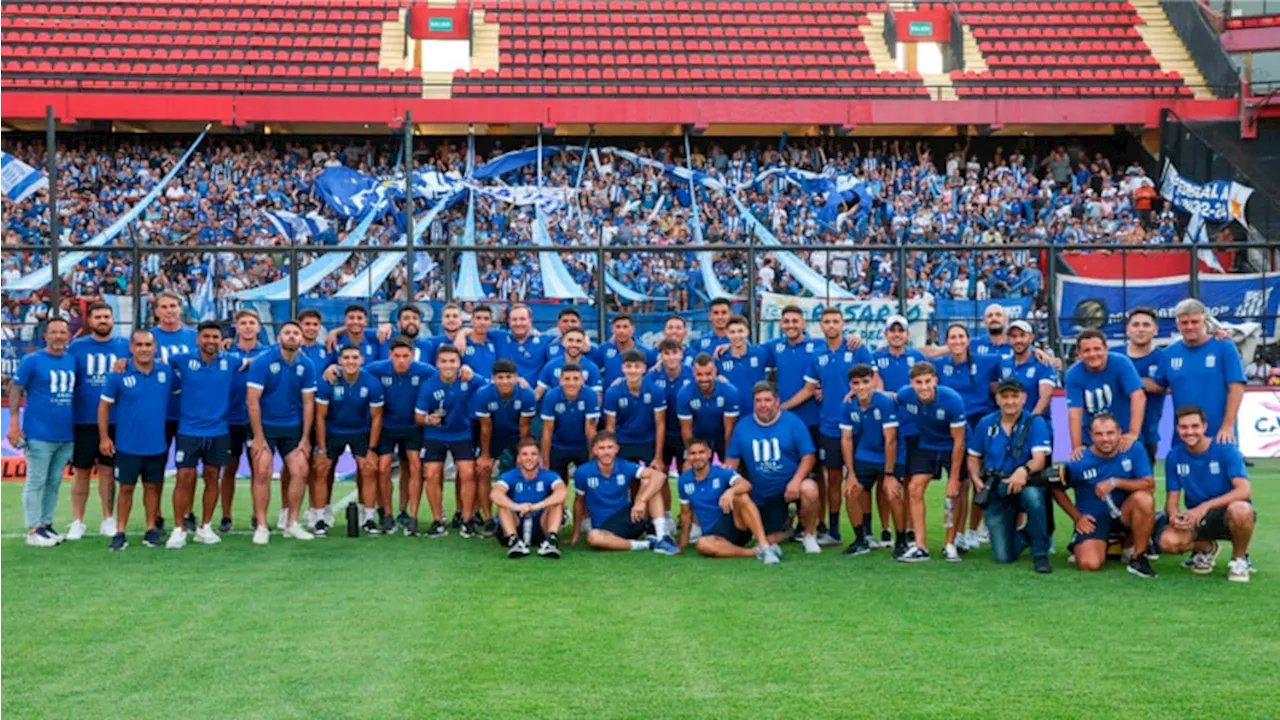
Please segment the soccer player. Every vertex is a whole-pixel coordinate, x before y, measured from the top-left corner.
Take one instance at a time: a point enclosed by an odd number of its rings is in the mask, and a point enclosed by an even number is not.
[[[514,467],[516,444],[521,440],[532,436],[532,421],[537,413],[537,401],[531,389],[520,385],[515,363],[503,357],[493,364],[493,382],[480,388],[475,394],[473,414],[479,425],[478,456],[476,462],[477,497],[482,499],[480,505],[487,508],[495,466],[503,473]],[[496,523],[491,516],[482,533],[487,537],[496,535]]]
[[[678,407],[679,392],[687,385],[693,382],[691,366],[684,363],[688,356],[685,347],[673,338],[665,338],[659,345],[659,367],[648,372],[647,379],[664,394],[666,407],[671,408]],[[684,462],[684,448],[679,423],[666,423],[664,429],[665,434],[662,447],[661,468],[664,472],[668,472],[673,462],[677,465],[677,473]],[[665,483],[662,487],[663,502],[665,507],[671,507],[670,485]]]
[[[598,366],[585,355],[587,348],[586,333],[579,328],[569,328],[560,338],[559,352],[546,362],[537,383],[535,394],[540,400],[550,388],[555,387],[560,381],[560,375],[564,366],[570,364],[576,365],[582,374],[587,387],[597,395],[597,401],[601,398],[603,389],[601,372]]]
[[[110,538],[115,535],[114,502],[114,483],[111,458],[101,455],[98,450],[97,413],[100,396],[108,375],[117,361],[130,356],[129,339],[113,336],[114,322],[112,307],[104,302],[94,302],[86,309],[86,317],[89,334],[71,341],[66,351],[76,362],[76,379],[74,397],[75,438],[72,465],[74,470],[71,497],[73,519],[66,535],[67,540],[80,540],[88,529],[84,521],[90,486],[90,473],[96,467],[103,518],[99,528],[100,535]],[[114,438],[114,423],[107,431]]]
[[[708,316],[711,332],[700,336],[695,342],[692,349],[694,353],[713,353],[717,347],[729,344],[730,341],[727,334],[727,326],[732,314],[731,303],[728,299],[721,297],[713,299],[709,304]]]
[[[1158,319],[1153,309],[1141,307],[1130,312],[1126,325],[1126,356],[1131,360],[1144,384],[1148,385],[1140,440],[1144,446],[1153,465],[1156,461],[1159,441],[1159,429],[1163,415],[1165,390],[1156,383],[1165,351],[1153,343],[1158,330]]]
[[[493,375],[493,366],[498,357],[499,340],[496,334],[492,332],[493,313],[491,307],[483,303],[474,307],[471,312],[471,324],[469,332],[459,333],[455,338],[455,344],[462,354],[463,364],[471,369],[480,377],[488,380]]]
[[[6,438],[14,448],[26,450],[27,478],[23,488],[22,502],[27,530],[26,546],[43,548],[56,546],[63,538],[51,527],[64,467],[72,458],[74,446],[74,401],[77,372],[76,360],[67,351],[70,334],[69,322],[59,316],[47,321],[44,332],[45,348],[25,355],[10,383],[9,396],[10,426]],[[28,401],[26,411],[20,415],[24,393]]]
[[[475,484],[475,454],[471,430],[473,395],[486,381],[482,378],[463,379],[460,372],[462,367],[461,354],[455,346],[445,344],[436,349],[436,374],[421,385],[414,408],[416,423],[423,428],[422,456],[427,498],[434,519],[426,534],[430,538],[444,537],[449,532],[444,520],[443,496],[444,464],[447,456],[451,454],[457,469],[456,481],[461,487],[461,510],[463,519],[459,531],[462,538],[473,538],[483,529],[475,524],[474,516],[476,509]],[[409,528],[416,533],[416,497],[411,499]]]
[[[1053,572],[1048,559],[1050,537],[1046,524],[1044,484],[1029,484],[1033,478],[1041,477],[1051,455],[1050,435],[1044,418],[1026,411],[1026,392],[1020,380],[1010,378],[1000,381],[997,390],[998,410],[984,417],[967,436],[969,473],[980,493],[985,487],[988,479],[996,483],[989,491],[990,501],[986,513],[994,560],[998,563],[1013,563],[1029,545],[1035,572],[1045,574]],[[1022,534],[1016,529],[1019,510],[1026,513],[1026,533],[1030,542],[1024,542]]]
[[[195,330],[182,324],[182,299],[175,291],[162,291],[155,297],[155,316],[157,323],[151,329],[155,339],[158,362],[164,366],[171,355],[194,352],[197,346]],[[177,433],[180,396],[172,395],[169,402],[165,429],[166,449],[172,447]],[[163,533],[164,520],[161,516],[157,521],[157,525]],[[188,527],[189,531],[195,532],[196,527]]]
[[[1077,339],[1077,349],[1080,359],[1066,372],[1065,381],[1073,462],[1081,458],[1092,435],[1092,418],[1100,414],[1109,414],[1120,424],[1123,434],[1119,441],[1119,451],[1124,452],[1141,437],[1146,401],[1145,387],[1132,362],[1124,355],[1108,351],[1105,335],[1096,329],[1088,329],[1081,332]]]
[[[595,435],[600,414],[599,403],[595,393],[584,389],[583,371],[575,364],[570,363],[561,367],[560,384],[547,392],[541,399],[542,434],[541,439],[541,457],[545,467],[553,471],[561,478],[570,478],[570,465],[577,467],[588,463],[589,446]]]
[[[384,400],[382,431],[375,449],[378,459],[378,508],[382,516],[380,522],[374,521],[375,510],[373,506],[360,506],[361,523],[367,533],[374,534],[393,531],[398,521],[408,533],[411,507],[414,511],[412,517],[416,518],[422,492],[420,455],[423,434],[416,421],[415,407],[420,389],[429,378],[436,376],[436,370],[425,363],[414,361],[414,343],[409,337],[396,337],[390,344],[389,359],[369,364],[365,369],[382,383]],[[400,463],[399,517],[392,518],[391,464],[398,452]]]
[[[752,485],[737,471],[728,467],[711,465],[712,445],[704,439],[696,438],[687,445],[688,467],[680,476],[678,484],[681,504],[688,507],[688,512],[682,511],[679,547],[684,547],[689,541],[692,526],[695,522],[705,529],[694,547],[700,555],[716,558],[756,558],[766,565],[780,563],[783,550],[766,533],[760,510],[752,499]],[[746,544],[753,538],[757,541],[754,549],[747,549]],[[785,505],[782,509],[782,521],[786,518]]]
[[[591,527],[587,534],[587,545],[598,550],[621,551],[651,550],[663,555],[675,555],[680,551],[671,539],[672,529],[664,514],[660,491],[667,478],[660,470],[619,457],[620,444],[612,431],[605,430],[597,433],[591,442],[593,460],[577,468],[574,473],[575,501],[573,516],[574,522],[571,545],[576,545],[580,536],[583,517],[590,517]],[[637,482],[639,487],[632,502],[630,487]],[[655,535],[647,540],[651,524]]]
[[[608,388],[623,379],[623,369],[624,355],[634,349],[644,354],[646,370],[657,362],[658,354],[656,350],[645,348],[637,344],[634,338],[635,326],[630,316],[623,314],[615,317],[612,322],[612,336],[611,341],[594,346],[588,356],[602,369],[604,386]]]
[[[328,367],[328,350],[321,337],[322,329],[322,315],[317,309],[304,309],[299,312],[296,321],[301,329],[302,338],[300,343],[299,349],[303,356],[310,360],[318,374]],[[335,329],[334,333],[341,333],[342,329]]]
[[[804,314],[797,306],[789,305],[781,311],[780,325],[783,336],[767,344],[770,354],[770,368],[774,371],[775,383],[782,401],[781,409],[790,411],[807,427],[812,429],[812,438],[816,446],[817,429],[819,425],[819,405],[812,397],[812,393],[801,394],[807,387],[805,373],[809,370],[811,359],[819,350],[819,344],[806,336]]]
[[[1154,478],[1145,449],[1137,447],[1122,448],[1121,425],[1114,416],[1104,413],[1092,417],[1090,428],[1092,442],[1079,459],[1064,465],[1065,483],[1075,490],[1074,504],[1061,489],[1054,489],[1055,499],[1071,517],[1075,528],[1071,545],[1075,564],[1082,571],[1098,571],[1104,563],[1114,524],[1132,537],[1128,572],[1143,578],[1158,577],[1146,554],[1154,526]]]
[[[237,372],[233,378],[226,417],[230,439],[230,460],[224,468],[220,484],[222,511],[218,532],[225,533],[232,529],[232,512],[237,475],[240,461],[245,449],[249,433],[247,405],[247,372]],[[257,312],[246,309],[238,311],[235,315],[236,339],[227,351],[228,357],[242,366],[267,350],[267,346],[259,341],[261,327]]]
[[[1181,341],[1172,343],[1165,348],[1159,372],[1153,383],[1155,389],[1169,388],[1174,407],[1198,406],[1204,413],[1208,435],[1223,444],[1234,444],[1236,440],[1236,423],[1245,385],[1243,364],[1234,343],[1210,335],[1207,326],[1207,311],[1202,302],[1194,298],[1189,298],[1178,303],[1174,310]]]
[[[740,395],[736,387],[718,378],[716,365],[710,354],[700,353],[695,360],[692,371],[694,382],[686,384],[677,393],[677,417],[680,423],[682,444],[686,449],[693,438],[705,438],[711,443],[713,454],[723,459],[740,411]]]
[[[436,354],[440,347],[447,345],[456,347],[455,343],[462,331],[463,324],[461,307],[454,303],[448,303],[441,310],[440,318],[442,330],[442,334],[428,338],[426,352],[422,361],[433,367],[436,365]]]
[[[965,437],[966,423],[964,402],[957,391],[939,384],[936,367],[930,363],[918,363],[910,370],[911,384],[898,391],[897,402],[900,417],[911,416],[916,435],[907,438],[907,467],[909,512],[912,531],[905,548],[894,548],[899,561],[911,563],[928,561],[930,557],[927,547],[925,492],[930,481],[939,477],[944,468],[949,472],[945,496],[953,502],[961,490],[960,477],[965,455]],[[961,557],[953,544],[944,548],[944,558],[951,562],[958,562]]]
[[[562,341],[566,333],[575,329],[581,330],[582,325],[579,311],[573,307],[564,307],[559,312],[557,318],[557,336],[552,337],[546,345],[545,358],[545,363],[549,363],[564,354]]]
[[[734,315],[729,319],[726,330],[729,341],[722,352],[718,349],[713,355],[716,359],[719,374],[741,392],[746,392],[758,382],[767,379],[767,373],[770,362],[768,345],[751,345],[748,341],[750,330],[746,318],[740,315]]]
[[[606,429],[616,435],[613,442],[620,445],[619,457],[624,460],[662,470],[663,442],[667,433],[666,428],[667,403],[665,389],[659,388],[646,376],[647,364],[645,354],[638,350],[628,350],[623,360],[624,381],[608,388],[605,394],[603,406],[606,422]]]
[[[131,355],[123,371],[111,372],[100,396],[98,419],[100,453],[113,457],[115,478],[120,485],[116,509],[117,529],[108,548],[114,552],[127,549],[126,531],[132,508],[134,489],[140,477],[143,483],[146,526],[143,542],[146,547],[159,547],[162,541],[156,521],[159,513],[163,477],[167,460],[167,447],[164,441],[166,411],[174,384],[173,372],[165,365],[156,362],[157,349],[153,331],[135,330],[131,338]],[[117,431],[114,441],[110,434],[111,407],[116,407]]]
[[[252,361],[247,384],[247,404],[252,436],[250,454],[253,467],[253,502],[256,521],[253,537],[253,544],[264,545],[269,544],[270,534],[266,521],[274,453],[279,452],[290,479],[281,471],[281,492],[286,521],[283,537],[309,541],[315,537],[298,523],[299,509],[306,489],[309,467],[317,374],[312,363],[301,352],[303,333],[299,322],[288,321],[281,325],[278,335],[279,344]]]
[[[195,541],[202,544],[216,544],[221,541],[210,525],[219,497],[219,478],[223,468],[231,463],[231,441],[226,416],[235,377],[244,369],[240,361],[221,351],[222,333],[220,325],[213,321],[203,321],[197,327],[198,352],[170,355],[168,365],[173,371],[180,396],[179,421],[175,458],[177,477],[173,495],[174,518],[182,518],[182,523],[176,523],[166,544],[168,549],[180,549],[186,545],[188,525],[195,524],[192,513],[198,464],[203,464],[205,485],[202,501],[200,522],[194,534]]]
[[[667,317],[664,323],[664,331],[662,340],[658,344],[658,349],[660,354],[662,343],[668,340],[672,340],[681,348],[681,364],[686,367],[691,367],[696,353],[686,343],[688,332],[687,324],[682,316],[673,314]]]
[[[368,329],[368,317],[366,307],[356,304],[346,306],[344,313],[344,327],[330,334],[327,344],[336,348],[326,355],[323,366],[316,365],[317,374],[330,366],[339,364],[342,349],[350,345],[360,350],[366,363],[376,361],[380,356],[381,350],[375,331]]]
[[[876,386],[896,400],[897,391],[910,384],[910,370],[916,363],[926,361],[924,354],[919,350],[907,347],[910,337],[910,323],[903,315],[892,315],[886,318],[884,333],[886,346],[872,353],[876,372]],[[889,529],[893,499],[885,492],[885,482],[877,482],[876,503],[881,524],[880,547],[899,547]],[[899,412],[898,436],[900,449],[905,452],[907,438],[916,434],[911,416]],[[869,517],[864,524],[870,543],[873,544]],[[909,516],[905,525],[898,527],[899,535],[904,534],[909,526]],[[900,488],[898,501],[903,503],[905,514],[905,498]]]
[[[538,556],[554,559],[561,558],[558,537],[563,521],[563,506],[567,495],[566,484],[558,474],[545,468],[536,441],[526,438],[517,445],[517,467],[501,475],[494,483],[490,500],[498,507],[501,535],[500,540],[506,548],[509,558],[528,557],[531,546],[537,546]],[[561,388],[552,391],[558,395]]]
[[[1167,499],[1165,509],[1169,524],[1157,538],[1161,552],[1179,553],[1192,551],[1192,570],[1199,575],[1213,573],[1219,552],[1218,540],[1229,540],[1232,545],[1232,558],[1228,566],[1228,581],[1247,583],[1250,579],[1248,548],[1256,525],[1256,512],[1251,503],[1251,484],[1238,446],[1228,443],[1216,442],[1209,433],[1204,411],[1196,406],[1182,406],[1176,410],[1176,430],[1182,443],[1173,446],[1165,460]],[[1181,510],[1184,494],[1187,511]]]
[[[898,536],[898,546],[905,545],[905,511],[900,475],[905,462],[905,447],[898,443],[898,414],[895,400],[889,395],[874,388],[875,371],[870,364],[860,363],[849,369],[846,378],[853,398],[843,403],[839,424],[843,464],[850,474],[847,492],[848,515],[856,537],[845,550],[843,555],[856,556],[870,552],[869,529],[872,488],[878,483],[885,486]]]
[[[803,530],[801,541],[807,553],[821,553],[815,533],[819,519],[820,508],[818,484],[808,476],[815,466],[815,449],[808,429],[794,413],[781,409],[777,388],[772,383],[762,382],[752,388],[753,414],[738,421],[727,450],[725,466],[742,472],[752,483],[752,498],[759,510],[769,544],[773,545],[782,540],[788,529],[787,504],[799,500]]]
[[[360,505],[367,508],[375,505],[378,491],[378,456],[375,449],[381,439],[384,398],[381,380],[363,369],[364,353],[355,345],[349,345],[340,350],[339,363],[342,374],[332,382],[323,379],[318,383],[315,412],[316,437],[315,466],[317,485],[311,493],[312,503],[308,511],[317,536],[326,537],[334,521],[330,504],[334,465],[348,447],[357,464],[357,492]]]
[[[511,307],[507,313],[508,331],[498,333],[498,356],[513,361],[516,366],[518,381],[522,387],[532,389],[536,387],[537,382],[547,358],[548,340],[533,330],[531,309],[527,305],[517,304]]]
[[[393,329],[389,323],[379,328],[378,335],[380,345],[379,360],[389,360],[392,341],[398,337],[407,338],[411,343],[413,350],[412,361],[417,362],[423,362],[423,358],[430,347],[429,337],[421,335],[421,312],[415,305],[409,304],[401,307],[397,315],[397,326]]]

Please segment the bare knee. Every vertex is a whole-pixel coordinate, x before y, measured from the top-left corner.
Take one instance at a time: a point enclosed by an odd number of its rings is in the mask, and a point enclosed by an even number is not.
[[[1148,514],[1154,513],[1154,497],[1152,493],[1143,491],[1139,491],[1131,494],[1125,503],[1130,504],[1133,511]]]
[[[1237,528],[1251,528],[1255,521],[1255,514],[1253,508],[1248,502],[1238,501],[1230,504],[1227,510],[1227,521],[1230,526]]]
[[[1076,565],[1079,570],[1087,572],[1094,572],[1101,569],[1105,560],[1105,554],[1083,554],[1076,553]]]

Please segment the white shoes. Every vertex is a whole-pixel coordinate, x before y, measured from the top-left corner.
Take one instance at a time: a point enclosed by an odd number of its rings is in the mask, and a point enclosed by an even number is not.
[[[975,548],[976,544],[976,540],[971,539],[972,537],[971,531],[965,531],[963,532],[958,532],[955,539],[954,545],[948,545],[945,547],[951,547],[962,550],[969,551]],[[944,556],[946,553],[946,549],[944,546]]]
[[[945,561],[953,563],[961,562],[962,558],[959,552],[956,544],[946,544],[944,547],[944,553],[943,553]]]
[[[165,546],[168,549],[181,549],[185,547],[187,542],[186,531],[180,526],[173,529]]]
[[[212,529],[211,525],[206,523],[198,528],[194,535],[195,542],[208,545],[219,544],[221,540],[220,536]]]
[[[288,508],[281,508],[278,518],[278,521],[276,527],[282,530],[286,528],[288,524]]]
[[[806,553],[807,554],[820,554],[822,550],[818,542],[817,538],[813,535],[805,533],[801,535],[801,542]]]
[[[990,532],[984,521],[980,525],[976,532],[970,531],[972,535],[972,539],[976,541],[978,545],[987,544],[990,542]]]
[[[703,534],[700,526],[697,523],[691,524],[689,541],[692,543],[696,542]]]
[[[51,537],[45,535],[39,532],[28,533],[25,541],[25,545],[30,547],[47,548],[51,548],[58,545],[58,541]]]
[[[118,533],[117,524],[113,516],[102,519],[99,529],[99,535],[106,537],[113,537]]]
[[[284,537],[299,540],[308,541],[314,539],[314,535],[297,523],[295,523],[285,528],[282,534]]]
[[[260,524],[254,531],[252,539],[253,544],[258,545],[265,545],[269,544],[270,538],[270,532],[268,528]]]
[[[67,540],[75,541],[83,538],[86,532],[87,528],[84,522],[80,520],[73,520],[69,527],[66,537]]]
[[[1242,557],[1240,558],[1232,558],[1228,565],[1228,580],[1232,582],[1249,582],[1251,573],[1248,560]]]

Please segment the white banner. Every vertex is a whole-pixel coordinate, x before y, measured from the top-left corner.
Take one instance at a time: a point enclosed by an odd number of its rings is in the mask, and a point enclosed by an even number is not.
[[[884,345],[883,334],[885,319],[900,312],[897,300],[883,299],[864,300],[833,300],[829,304],[840,309],[844,314],[846,331],[859,333],[871,347],[877,348]],[[828,304],[825,299],[797,297],[763,292],[760,318],[761,338],[773,338],[782,335],[779,323],[783,309],[791,305],[798,307],[805,315],[807,333],[814,338],[821,338],[820,317],[823,310]],[[911,342],[916,348],[927,344],[927,323],[932,310],[924,300],[908,300],[906,317],[910,325]]]
[[[1241,451],[1247,458],[1280,458],[1280,390],[1257,390],[1249,389],[1244,393],[1238,417],[1239,441]]]

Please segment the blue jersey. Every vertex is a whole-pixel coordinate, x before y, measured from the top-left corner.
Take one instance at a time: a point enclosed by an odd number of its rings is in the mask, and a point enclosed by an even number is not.
[[[326,355],[323,364],[315,363],[317,371],[321,372],[330,365],[338,364],[342,349],[349,344],[356,345],[360,350],[365,364],[377,361],[381,355],[381,347],[377,340],[377,334],[375,330],[366,330],[364,336],[358,343],[351,340],[346,333],[337,336],[335,349]]]
[[[709,332],[698,337],[691,345],[691,349],[695,356],[701,353],[714,354],[714,351],[721,346],[727,345],[731,342],[727,336],[716,336],[713,332]]]
[[[971,337],[970,344],[970,352],[974,354],[994,355],[1002,359],[1012,358],[1014,354],[1014,350],[1007,340],[1007,335],[1003,336],[1004,342],[998,344],[994,342],[988,331],[982,331],[979,336]]]
[[[517,373],[531,388],[535,387],[547,358],[548,341],[543,336],[531,333],[522,341],[518,341],[509,331],[495,330],[489,332],[498,342],[498,357],[512,360],[516,364]]]
[[[537,385],[544,388],[558,387],[561,370],[566,362],[566,356],[562,353],[546,363],[538,380]],[[583,356],[578,359],[577,363],[581,368],[584,380],[584,388],[598,392],[602,390],[603,377],[599,367],[587,357]]]
[[[752,496],[757,502],[782,495],[795,474],[804,456],[815,454],[815,448],[808,429],[802,420],[792,412],[783,410],[773,423],[761,426],[752,412],[737,423],[726,454],[726,459],[739,459],[739,467],[752,484]]]
[[[555,387],[548,391],[541,400],[541,416],[544,421],[554,422],[552,437],[552,448],[576,452],[581,452],[587,450],[586,424],[589,421],[595,424],[600,416],[599,402],[595,393],[586,388],[581,388],[576,399],[570,400],[566,396],[562,387]]]
[[[466,348],[462,355],[463,365],[471,368],[474,374],[486,379],[491,378],[493,365],[498,358],[498,342],[492,333],[488,333],[484,342],[476,342],[469,334],[466,338]]]
[[[1065,381],[1068,408],[1083,408],[1082,435],[1084,445],[1091,444],[1089,429],[1093,416],[1108,412],[1117,418],[1122,433],[1128,433],[1131,417],[1131,406],[1129,395],[1136,390],[1143,390],[1143,385],[1133,364],[1125,355],[1109,352],[1105,368],[1098,372],[1089,371],[1082,362],[1077,362],[1067,371]]]
[[[740,413],[740,396],[738,390],[732,385],[716,379],[712,391],[709,395],[703,392],[696,382],[687,383],[678,393],[676,414],[679,421],[690,420],[692,424],[692,437],[707,440],[716,446],[725,441],[725,418],[737,418]]]
[[[608,388],[605,394],[603,406],[604,413],[615,418],[615,430],[619,444],[640,444],[654,441],[656,437],[656,416],[659,411],[665,412],[667,408],[665,392],[652,383],[649,379],[642,377],[640,389],[633,394],[624,381]]]
[[[872,353],[873,363],[881,380],[885,392],[895,396],[899,388],[910,385],[910,370],[916,363],[927,362],[927,358],[918,350],[905,347],[901,355],[895,355],[886,347]],[[917,435],[912,418],[904,413],[899,413],[899,440]],[[905,448],[905,443],[900,444]]]
[[[248,375],[246,361],[250,362],[255,358],[268,350],[268,346],[258,343],[252,350],[243,350],[237,345],[233,345],[230,350],[226,351],[227,356],[235,361],[239,371],[233,376],[226,419],[231,426],[248,424],[247,405],[247,387]]]
[[[471,439],[472,404],[474,395],[486,381],[477,376],[465,381],[459,376],[451,383],[447,383],[438,375],[426,380],[420,387],[415,405],[415,413],[426,415],[436,414],[442,417],[441,425],[423,425],[423,439],[444,442],[456,442]]]
[[[446,334],[432,336],[428,337],[424,343],[425,355],[423,362],[427,363],[433,367],[436,365],[438,350],[441,346],[447,344],[452,345],[456,336],[456,332],[453,338]]]
[[[1178,445],[1171,448],[1165,460],[1166,478],[1166,491],[1171,492],[1182,492],[1185,497],[1185,505],[1189,509],[1229,493],[1233,488],[1232,479],[1249,477],[1238,447],[1234,445],[1223,445],[1211,440],[1209,447],[1199,454],[1189,451],[1185,445]]]
[[[943,358],[938,358],[931,361],[937,369],[939,385],[953,389],[959,394],[964,403],[966,415],[987,414],[996,407],[992,399],[992,383],[999,381],[1001,373],[1001,360],[999,356],[970,354],[966,360],[959,362],[949,355]]]
[[[403,430],[417,427],[414,410],[420,387],[429,379],[438,375],[435,369],[423,363],[411,362],[405,373],[401,374],[396,373],[392,361],[382,360],[368,365],[364,369],[380,381],[383,390],[384,404],[382,423],[385,429]]]
[[[551,496],[557,484],[563,485],[563,480],[553,471],[543,468],[538,468],[533,478],[526,478],[521,469],[517,468],[503,473],[494,484],[506,488],[508,497],[516,504],[535,504],[544,500]]]
[[[1043,385],[1048,383],[1051,387],[1042,391],[1051,395],[1057,384],[1057,374],[1053,367],[1038,360],[1033,354],[1024,362],[1019,362],[1011,355],[1001,360],[1000,373],[1002,379],[1013,379],[1019,382],[1027,396],[1025,407],[1029,410],[1034,409],[1041,395]],[[1048,417],[1051,411],[1047,405],[1043,416]]]
[[[229,429],[226,417],[235,378],[241,369],[239,360],[221,352],[217,353],[212,360],[206,363],[199,352],[171,355],[169,361],[177,380],[175,384],[180,394],[178,434],[198,437],[215,437],[227,434]]]
[[[419,335],[410,338],[413,344],[413,362],[424,363],[424,358],[429,354],[430,348],[430,338]],[[394,335],[379,346],[378,360],[390,360],[391,343],[398,337]]]
[[[573,480],[576,493],[584,498],[588,515],[594,527],[600,527],[619,512],[631,508],[630,487],[631,480],[640,478],[645,466],[617,458],[614,463],[610,473],[602,472],[597,459],[575,469]]]
[[[826,343],[819,343],[816,351],[812,354],[809,365],[805,372],[804,379],[807,383],[818,385],[822,390],[822,398],[819,404],[819,432],[830,439],[840,437],[844,399],[849,393],[850,386],[849,371],[857,364],[871,364],[872,358],[868,349],[864,346],[855,351],[849,350],[842,341],[838,347],[832,351]]]
[[[248,387],[263,390],[260,399],[261,422],[263,426],[302,427],[303,394],[316,392],[316,372],[311,362],[299,350],[291,361],[286,361],[281,350],[277,345],[256,358],[252,363],[248,372]]]
[[[885,392],[874,391],[869,404],[864,408],[856,397],[843,404],[841,416],[840,429],[850,431],[855,439],[854,460],[878,464],[886,462],[884,429],[897,429],[899,422],[896,401]],[[905,460],[905,444],[899,437],[894,461]]]
[[[1146,403],[1140,441],[1145,444],[1158,444],[1160,439],[1159,430],[1165,403],[1165,392],[1153,393],[1148,392],[1146,396]],[[1128,356],[1133,364],[1140,378],[1149,378],[1158,382],[1160,377],[1160,368],[1164,355],[1164,350],[1158,347],[1154,347],[1147,355],[1139,357]]]
[[[969,454],[983,459],[984,468],[993,469],[1007,475],[1031,460],[1032,454],[1036,452],[1044,452],[1047,459],[1051,457],[1052,449],[1048,425],[1043,417],[1030,415],[1025,409],[1013,427],[1013,433],[1006,433],[1002,424],[1000,411],[993,412],[983,417],[973,431],[968,434],[967,449]],[[1016,440],[1025,430],[1026,435],[1019,453],[1015,456],[1012,451]]]
[[[77,378],[76,360],[66,351],[60,356],[54,356],[45,349],[25,355],[19,365],[12,382],[25,388],[26,403],[22,418],[22,428],[28,439],[47,442],[63,442],[74,440],[74,401]]]
[[[1207,425],[1206,434],[1215,437],[1224,421],[1229,384],[1245,384],[1244,370],[1238,351],[1230,341],[1211,337],[1199,346],[1192,347],[1180,341],[1167,345],[1156,382],[1170,389],[1174,408],[1192,404],[1204,410]]]
[[[116,436],[114,442],[117,451],[132,455],[148,456],[165,453],[168,448],[165,435],[165,413],[173,388],[173,371],[158,361],[149,373],[144,373],[130,360],[123,372],[110,374],[100,397],[117,408]]]
[[[491,450],[506,447],[513,447],[521,436],[520,427],[521,418],[533,418],[537,413],[537,402],[532,390],[516,385],[510,397],[503,398],[496,384],[490,383],[479,389],[473,399],[473,414],[475,418],[489,418],[492,424]]]
[[[362,368],[354,382],[348,382],[343,373],[332,384],[322,379],[318,383],[316,402],[318,406],[325,406],[325,427],[327,435],[354,435],[369,434],[372,426],[372,408],[379,408],[384,406],[384,395],[381,381]]]
[[[919,449],[941,452],[951,452],[954,447],[952,428],[966,428],[966,418],[964,402],[956,391],[941,385],[937,386],[934,400],[927,404],[923,403],[912,386],[908,385],[899,390],[897,394],[897,403],[900,417],[911,416],[916,429]]]
[[[174,331],[167,331],[155,325],[150,330],[155,338],[156,346],[156,364],[167,364],[171,355],[185,354],[198,351],[196,329],[184,326]],[[178,420],[180,400],[178,395],[171,395],[166,415],[169,420]]]
[[[624,375],[622,370],[623,358],[626,351],[619,350],[615,342],[610,342],[594,346],[588,355],[593,362],[601,368],[604,386],[607,388],[613,385],[614,381],[622,379]],[[632,349],[642,353],[645,357],[645,364],[646,370],[651,367],[658,361],[659,356],[658,351],[635,344]]]
[[[324,342],[318,342],[309,345],[303,342],[300,346],[298,351],[301,355],[309,360],[318,374],[322,373],[329,366],[329,353]],[[274,347],[279,348],[278,342]]]
[[[719,504],[720,497],[741,477],[738,472],[723,466],[709,465],[707,475],[701,479],[697,479],[692,469],[684,471],[680,476],[678,482],[678,490],[680,502],[690,507],[699,526],[705,530],[715,527],[724,514]]]
[[[784,403],[801,390],[806,384],[804,377],[809,368],[811,357],[822,349],[820,342],[803,337],[793,345],[783,336],[766,344],[769,351],[769,366],[775,369],[779,397]],[[806,426],[819,425],[819,405],[813,398],[790,410],[797,415]]]
[[[1104,500],[1099,499],[1094,488],[1099,484],[1111,479],[1130,480],[1151,477],[1153,473],[1146,450],[1136,443],[1128,451],[1120,452],[1109,458],[1099,457],[1091,448],[1086,450],[1080,460],[1066,464],[1068,484],[1075,490],[1075,503],[1080,512],[1097,518],[1108,514],[1108,509]],[[1122,490],[1114,490],[1109,494],[1113,502],[1119,508],[1129,494]]]
[[[739,391],[740,396],[751,393],[756,383],[767,379],[767,370],[770,360],[769,350],[764,345],[748,345],[745,353],[740,357],[734,356],[732,348],[727,350],[716,359],[718,373]]]
[[[669,376],[664,366],[655,369],[646,374],[646,380],[650,382],[664,394],[665,401],[667,408],[674,408],[678,407],[679,394],[685,386],[694,384],[691,368],[683,365],[680,374],[673,379]],[[669,437],[681,437],[680,424],[668,422],[665,429],[665,435]]]
[[[74,339],[68,346],[66,353],[74,358],[76,367],[76,384],[73,404],[74,423],[96,425],[99,399],[107,377],[117,360],[131,358],[129,339],[121,337],[111,337],[104,341],[100,341],[91,336]],[[111,422],[115,417],[115,407],[111,411]]]

